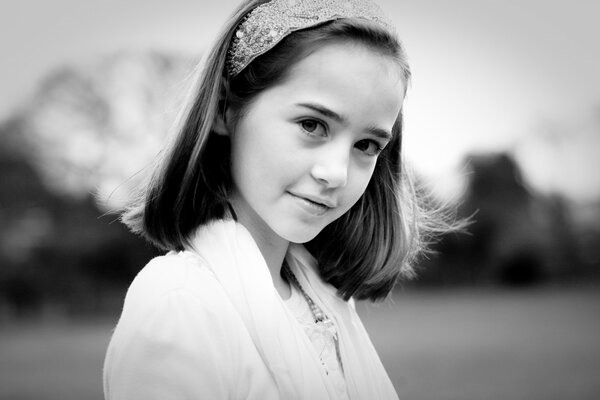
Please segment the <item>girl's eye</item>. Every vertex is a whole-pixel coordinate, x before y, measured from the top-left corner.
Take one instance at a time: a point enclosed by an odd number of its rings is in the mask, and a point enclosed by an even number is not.
[[[358,150],[363,152],[367,155],[372,156],[377,156],[383,149],[381,145],[375,141],[367,139],[359,141],[355,145],[355,146]]]
[[[303,131],[312,136],[326,136],[326,130],[322,122],[312,119],[306,119],[299,122],[300,125]]]

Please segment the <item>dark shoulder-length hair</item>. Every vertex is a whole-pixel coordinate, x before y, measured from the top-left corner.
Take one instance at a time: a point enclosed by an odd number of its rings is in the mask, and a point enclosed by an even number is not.
[[[230,174],[230,145],[228,137],[214,133],[216,121],[223,117],[227,108],[239,116],[260,92],[284,80],[294,65],[309,54],[330,43],[348,42],[357,43],[396,61],[406,84],[411,76],[402,45],[393,33],[373,22],[357,19],[342,19],[290,34],[272,49],[254,60],[239,74],[230,79],[225,68],[226,54],[231,40],[239,23],[248,12],[266,1],[254,0],[242,4],[229,22],[204,61],[195,86],[182,113],[172,141],[159,157],[150,180],[141,189],[139,195],[123,213],[122,220],[133,231],[143,236],[160,248],[168,250],[181,250],[187,247],[190,235],[194,229],[213,220],[230,217],[228,197],[232,182]],[[402,118],[401,112],[393,128],[393,139],[379,155],[373,175],[364,194],[348,212],[320,232],[306,247],[316,257],[323,279],[336,287],[343,298],[380,299],[386,296],[400,277],[412,275],[412,262],[421,247],[425,218],[408,175],[403,167],[401,154]]]

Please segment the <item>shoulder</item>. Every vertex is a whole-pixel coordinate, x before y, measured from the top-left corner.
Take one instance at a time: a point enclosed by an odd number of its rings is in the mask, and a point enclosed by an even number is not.
[[[187,251],[178,252],[172,251],[164,255],[156,257],[149,261],[140,271],[134,280],[132,285],[138,282],[144,282],[150,280],[160,280],[165,290],[174,289],[184,286],[188,277],[196,277],[200,275],[212,275],[210,270],[202,258],[194,253]]]
[[[106,398],[148,399],[183,398],[229,398],[243,388],[242,382],[245,371],[257,371],[250,375],[259,377],[261,382],[268,382],[269,376],[238,312],[233,306],[222,287],[204,260],[190,252],[172,253],[152,260],[141,270],[129,288],[121,316],[115,329],[106,355],[104,373]]]
[[[242,320],[208,265],[198,256],[189,252],[171,253],[154,258],[140,271],[128,289],[121,315],[113,333],[110,349],[115,358],[123,358],[138,359],[147,361],[156,355],[189,358],[196,360],[210,360],[214,363],[230,364],[233,356],[227,349],[235,346],[245,332]],[[224,358],[220,362],[214,360],[220,357]],[[220,354],[214,353],[219,348]]]
[[[205,288],[218,286],[217,279],[208,266],[200,257],[188,251],[183,251],[178,253],[172,252],[166,254],[152,259],[145,267],[141,269],[131,284],[127,292],[126,302],[133,298],[143,297],[146,301],[168,295],[176,291],[204,292]]]
[[[171,311],[186,316],[185,323],[192,324],[219,315],[222,323],[231,324],[240,322],[237,313],[219,281],[204,260],[194,253],[187,251],[177,253],[173,252],[152,259],[138,274],[131,284],[126,295],[121,317],[121,321],[140,322],[163,311],[165,317],[172,318]]]

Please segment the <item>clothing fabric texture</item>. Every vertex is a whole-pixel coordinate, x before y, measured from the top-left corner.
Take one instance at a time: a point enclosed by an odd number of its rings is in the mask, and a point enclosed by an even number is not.
[[[326,376],[313,346],[298,320],[286,306],[274,286],[267,265],[251,235],[242,225],[232,220],[219,220],[199,228],[190,239],[191,246],[187,250],[158,257],[145,266],[132,283],[126,296],[122,313],[108,348],[104,368],[104,391],[106,400],[261,399],[336,399],[338,391]],[[291,244],[285,259],[306,292],[335,323],[339,338],[340,350],[349,398],[355,400],[391,400],[399,398],[351,302],[347,302],[337,296],[335,288],[320,279],[315,260],[302,245]]]
[[[325,371],[328,378],[337,390],[336,397],[341,400],[348,400],[345,378],[344,377],[341,361],[338,355],[336,340],[337,336],[337,329],[334,325],[334,332],[330,327],[326,327],[321,323],[316,323],[315,318],[305,297],[294,284],[291,284],[291,293],[289,298],[284,301],[286,305],[300,323],[311,342],[319,358],[322,367]]]

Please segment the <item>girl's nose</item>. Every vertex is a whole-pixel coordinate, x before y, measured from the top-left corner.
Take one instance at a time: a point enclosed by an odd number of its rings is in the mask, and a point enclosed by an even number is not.
[[[349,163],[349,151],[341,146],[334,150],[332,145],[329,150],[322,153],[320,158],[315,163],[312,168],[311,173],[312,177],[320,183],[324,185],[328,188],[344,187],[347,182]]]

